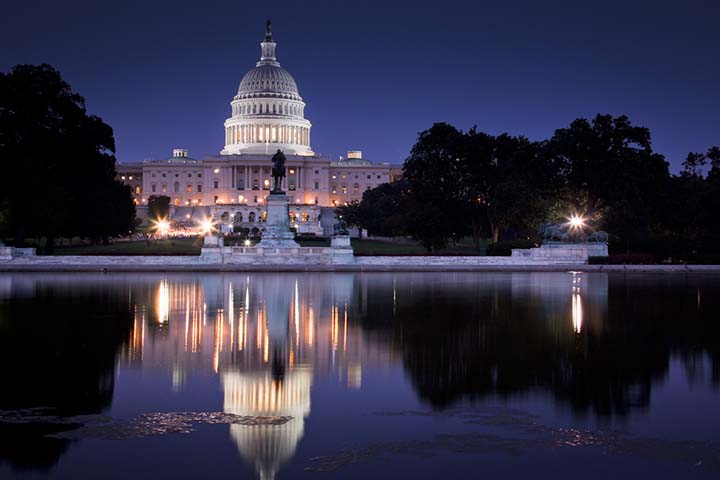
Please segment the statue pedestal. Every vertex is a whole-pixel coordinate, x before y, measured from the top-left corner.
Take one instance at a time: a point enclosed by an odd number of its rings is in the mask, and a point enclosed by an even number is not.
[[[297,248],[300,246],[294,240],[294,234],[290,231],[289,210],[289,197],[283,193],[272,193],[267,197],[266,210],[265,230],[260,241],[257,246],[262,247],[287,248]]]

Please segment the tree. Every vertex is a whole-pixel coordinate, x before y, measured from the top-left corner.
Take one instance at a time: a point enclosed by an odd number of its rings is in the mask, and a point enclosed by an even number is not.
[[[353,225],[367,230],[370,235],[397,236],[405,233],[404,218],[403,195],[406,185],[402,179],[392,183],[385,183],[364,192],[361,202],[353,202],[346,206],[338,206],[338,215],[342,216],[349,225]]]
[[[467,168],[468,174],[466,178],[469,204],[473,206],[475,226],[486,225],[485,232],[497,243],[503,233],[512,230],[518,235],[536,231],[538,224],[544,221],[556,195],[559,178],[558,168],[549,155],[545,143],[532,142],[524,137],[515,137],[505,134],[495,137],[471,129],[467,135]],[[477,231],[473,227],[473,237],[479,238],[484,229]]]
[[[577,119],[567,128],[557,130],[549,143],[552,155],[562,170],[567,191],[571,192],[572,197],[586,197],[586,207],[588,215],[602,214],[605,228],[619,236],[628,250],[632,244],[641,244],[651,237],[659,223],[662,192],[668,185],[670,178],[668,165],[663,156],[652,151],[650,133],[647,128],[634,126],[626,116],[597,115],[591,122],[585,119]],[[568,204],[568,209],[575,207]]]
[[[161,196],[151,195],[148,199],[148,217],[152,220],[157,220],[166,218],[169,216],[170,202],[171,201],[170,197],[162,195]]]
[[[404,205],[406,231],[430,250],[439,250],[445,247],[450,239],[458,239],[470,233],[471,228],[467,221],[468,196],[465,179],[465,139],[461,131],[446,123],[436,123],[428,130],[421,132],[417,140],[403,166],[403,178],[407,184],[406,201]]]
[[[115,179],[115,146],[112,129],[98,117],[87,114],[83,97],[74,92],[55,69],[48,65],[17,65],[7,74],[0,74],[0,160],[4,174],[0,178],[0,202],[7,204],[8,220],[19,245],[27,235],[45,237],[47,250],[52,251],[55,238],[78,236],[103,237],[126,233],[134,227],[134,205],[129,190],[121,187]]]
[[[517,234],[526,234],[544,220],[557,190],[559,171],[544,143],[531,142],[526,138],[504,134],[497,137],[473,129],[464,133],[447,124],[436,124],[429,130],[421,133],[404,167],[404,177],[408,183],[407,229],[422,242],[425,236],[433,248],[443,248],[449,239],[471,234],[478,245],[483,236],[498,240],[503,233],[512,230]]]

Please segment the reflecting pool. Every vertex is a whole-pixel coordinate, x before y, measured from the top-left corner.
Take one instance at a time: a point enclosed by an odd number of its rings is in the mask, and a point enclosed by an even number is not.
[[[595,478],[720,478],[720,276],[704,275],[539,273],[117,274],[0,274],[0,478],[66,479],[89,478],[280,478],[484,478],[539,476]]]

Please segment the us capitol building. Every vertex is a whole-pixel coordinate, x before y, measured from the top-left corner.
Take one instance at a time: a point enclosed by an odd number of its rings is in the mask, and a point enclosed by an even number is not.
[[[396,179],[401,174],[401,165],[377,164],[363,159],[361,150],[349,151],[346,159],[340,157],[337,161],[315,154],[311,147],[311,122],[305,118],[305,103],[291,74],[276,59],[276,45],[269,20],[266,35],[261,44],[261,56],[255,67],[245,74],[231,103],[231,117],[224,122],[225,144],[219,155],[193,159],[185,149],[173,149],[172,158],[116,165],[119,179],[131,187],[139,216],[143,217],[149,197],[164,195],[171,198],[171,215],[175,218],[190,218],[210,215],[228,224],[245,225],[262,222],[265,214],[263,206],[271,187],[271,157],[279,149],[287,156],[286,177],[283,181],[283,188],[290,198],[290,217],[299,232],[320,233],[320,212],[323,207],[333,207],[361,199],[364,191]]]

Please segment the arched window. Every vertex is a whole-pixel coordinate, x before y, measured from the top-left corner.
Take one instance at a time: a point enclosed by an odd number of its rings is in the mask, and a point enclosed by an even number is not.
[[[256,218],[255,212],[250,212],[248,217],[248,221],[251,223],[254,223],[255,221],[255,216]]]
[[[353,189],[354,193],[358,193],[359,191],[359,183],[355,183],[353,187]]]
[[[234,223],[241,223],[243,220],[243,216],[242,212],[237,212],[234,217]]]
[[[221,221],[224,222],[228,222],[229,220],[229,213],[226,211],[221,214]]]
[[[309,220],[309,213],[307,212],[302,212],[301,217],[301,221],[304,222],[308,222]]]
[[[179,191],[179,182],[175,182],[174,185],[174,193],[178,193]]]

